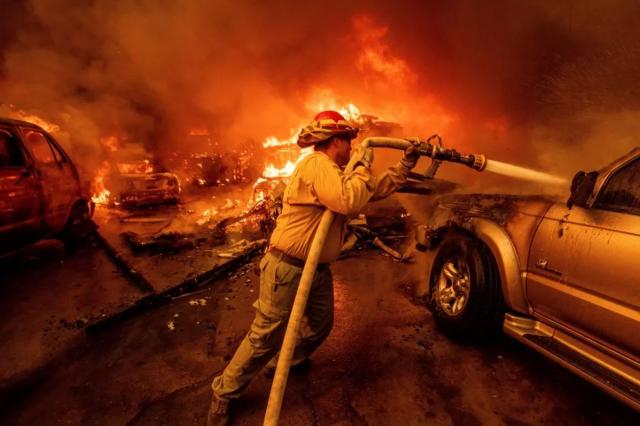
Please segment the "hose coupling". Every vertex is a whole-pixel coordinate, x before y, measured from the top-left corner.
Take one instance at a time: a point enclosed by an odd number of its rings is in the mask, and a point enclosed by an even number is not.
[[[471,166],[474,170],[481,171],[483,171],[486,167],[487,162],[485,156],[480,154],[473,154],[474,160],[473,164]]]

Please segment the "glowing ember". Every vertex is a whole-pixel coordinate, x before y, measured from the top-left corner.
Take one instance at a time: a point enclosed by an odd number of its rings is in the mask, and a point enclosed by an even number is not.
[[[236,207],[236,204],[230,199],[226,199],[226,203],[221,209],[225,210],[232,209]]]
[[[262,178],[258,178],[253,187],[254,191],[251,198],[247,204],[246,209],[248,210],[256,204],[261,201],[265,199],[265,195],[263,190],[257,188],[262,186],[263,183],[268,182],[267,179]]]
[[[217,215],[218,211],[214,209],[209,210],[208,208],[203,214],[201,218],[197,220],[197,224],[199,225],[203,225],[210,221],[211,217]]]
[[[151,164],[149,160],[144,160],[145,168],[145,173],[154,173],[155,167],[153,164]]]
[[[208,129],[204,128],[196,128],[190,130],[190,135],[193,136],[209,136],[209,132]]]

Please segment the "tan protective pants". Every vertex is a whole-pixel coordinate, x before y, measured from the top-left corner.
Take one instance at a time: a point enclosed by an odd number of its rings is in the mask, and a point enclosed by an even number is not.
[[[255,376],[269,363],[269,368],[275,368],[279,351],[283,342],[289,315],[293,305],[303,268],[286,263],[271,253],[267,253],[260,263],[260,297],[253,305],[258,311],[249,331],[221,376],[216,377],[212,384],[214,394],[217,398],[225,400],[237,398]],[[293,356],[292,365],[296,365],[310,356],[328,336],[333,326],[334,301],[332,275],[328,266],[319,266],[314,277],[305,312],[306,321],[302,322],[297,344]]]

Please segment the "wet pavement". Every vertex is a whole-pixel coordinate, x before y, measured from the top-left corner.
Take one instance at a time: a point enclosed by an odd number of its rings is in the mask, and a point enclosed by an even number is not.
[[[141,297],[142,293],[126,279],[101,250],[93,245],[81,248],[72,255],[68,254],[61,243],[54,241],[44,241],[11,256],[0,259],[0,339],[2,346],[0,353],[0,387],[4,388],[25,377],[66,350],[71,342],[88,322],[111,314]]]
[[[100,249],[90,247],[70,258],[48,245],[43,255],[20,260],[21,272],[2,270],[3,322],[0,333],[3,345],[0,397],[0,425],[203,425],[211,394],[210,381],[225,365],[249,327],[253,314],[252,303],[258,295],[257,260],[239,271],[245,275],[226,278],[97,334],[86,335],[80,330],[59,324],[62,317],[72,322],[72,311],[90,304],[92,315],[100,313],[101,306],[116,306],[125,295],[135,296],[137,289],[117,272]],[[336,322],[331,336],[313,356],[313,367],[307,375],[290,377],[281,414],[281,425],[377,425],[402,424],[465,425],[635,425],[640,424],[639,414],[530,349],[504,336],[477,348],[451,342],[435,330],[431,314],[412,297],[424,286],[428,258],[420,253],[415,264],[398,263],[373,250],[335,264]],[[233,408],[233,425],[262,425],[271,381],[259,374]],[[82,291],[90,285],[97,289],[75,305]],[[48,325],[51,314],[58,321]],[[21,364],[23,357],[32,361]]]

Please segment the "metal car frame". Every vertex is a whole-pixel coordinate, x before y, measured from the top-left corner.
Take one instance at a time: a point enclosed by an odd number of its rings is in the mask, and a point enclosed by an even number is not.
[[[504,316],[503,329],[506,333],[562,365],[640,412],[640,363],[566,326],[537,314],[527,296],[527,281],[530,265],[529,257],[534,237],[547,212],[555,203],[542,199],[523,202],[519,197],[502,196],[470,195],[470,203],[457,203],[455,196],[442,198],[430,219],[429,224],[418,227],[416,238],[420,250],[438,250],[440,243],[448,233],[455,232],[486,245],[494,258],[499,272],[500,284],[507,307],[507,311]],[[598,196],[614,173],[640,157],[640,147],[600,170],[589,196],[576,206],[588,209],[592,208]],[[521,208],[526,205],[530,205],[529,211]],[[636,330],[640,339],[640,327]],[[515,207],[519,207],[521,211],[515,212]]]

